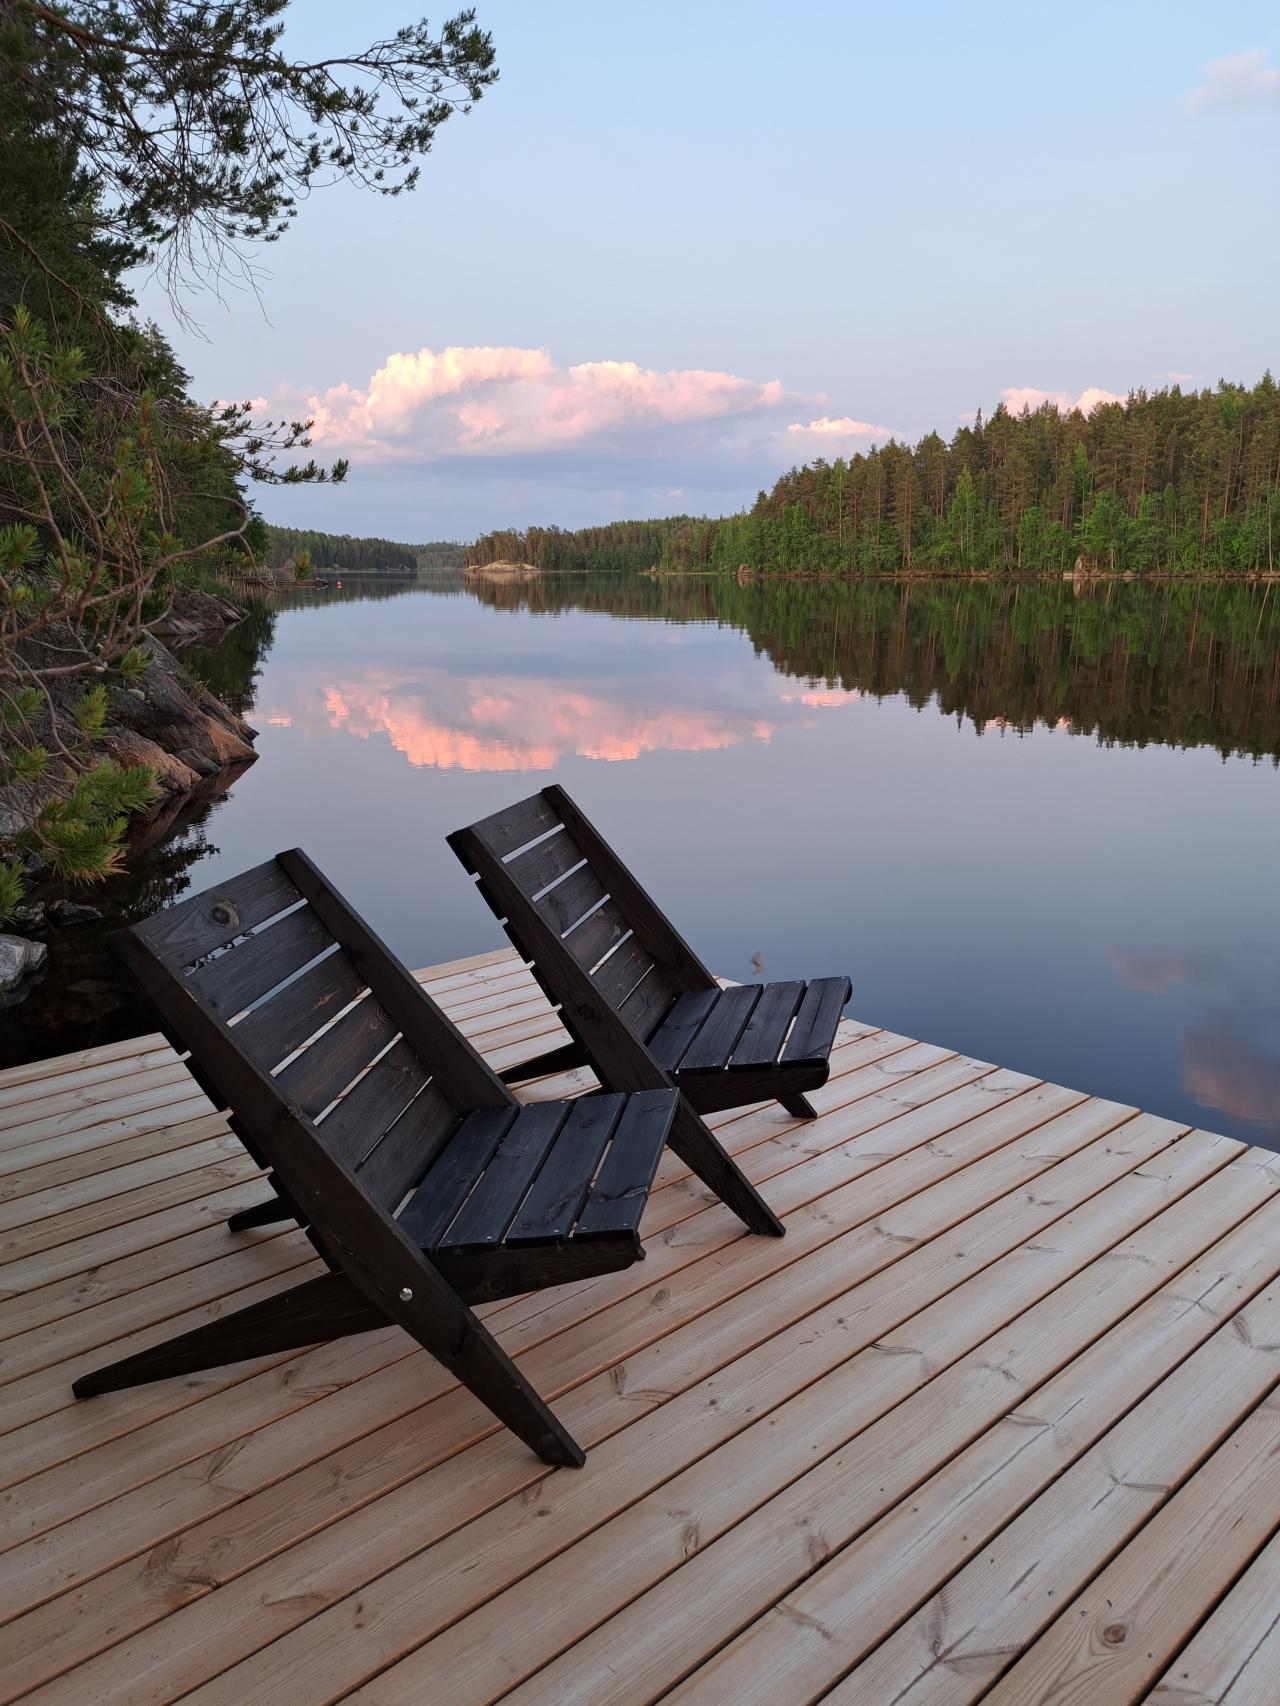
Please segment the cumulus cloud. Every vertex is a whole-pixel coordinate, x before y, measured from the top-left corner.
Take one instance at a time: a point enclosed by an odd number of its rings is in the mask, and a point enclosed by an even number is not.
[[[1268,50],[1256,47],[1209,61],[1202,67],[1200,85],[1186,97],[1188,107],[1194,112],[1262,107],[1280,107],[1280,69],[1270,64]]]
[[[1052,403],[1065,414],[1077,409],[1086,416],[1103,403],[1125,403],[1124,397],[1101,388],[1089,386],[1073,399],[1065,390],[1044,390],[1033,387],[1007,387],[1002,389],[1001,396],[1010,412],[1018,415],[1024,407],[1033,411],[1044,404]]]
[[[465,346],[390,355],[362,386],[343,382],[309,395],[281,393],[274,403],[284,412],[313,419],[312,440],[327,453],[340,453],[368,462],[419,462],[454,456],[509,456],[581,446],[608,448],[636,435],[693,424],[766,415],[788,398],[779,380],[760,382],[726,372],[700,369],[658,371],[626,360],[597,360],[560,368],[546,350],[508,346]]]
[[[869,439],[884,440],[895,436],[894,429],[845,417],[824,417],[811,420],[807,423],[796,422],[788,425],[787,434],[810,436],[817,440],[832,438]]]

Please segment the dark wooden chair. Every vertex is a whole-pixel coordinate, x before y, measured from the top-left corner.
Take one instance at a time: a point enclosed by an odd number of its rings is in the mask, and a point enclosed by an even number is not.
[[[411,976],[302,853],[296,849],[119,933],[115,944],[161,1015],[162,1028],[259,1164],[271,1169],[276,1198],[236,1220],[241,1226],[292,1217],[302,1222],[329,1272],[76,1380],[78,1398],[399,1323],[541,1457],[551,1464],[581,1464],[583,1452],[468,1305],[627,1267],[644,1254],[637,1229],[657,1163],[680,1103],[673,1090],[605,1094],[523,1107]]]
[[[699,1115],[775,1097],[795,1117],[815,1117],[804,1093],[825,1083],[840,1016],[852,989],[845,977],[722,988],[562,788],[554,785],[447,838],[554,1004],[573,1041],[503,1074],[511,1082],[589,1062],[603,1083],[616,1090],[674,1084]]]

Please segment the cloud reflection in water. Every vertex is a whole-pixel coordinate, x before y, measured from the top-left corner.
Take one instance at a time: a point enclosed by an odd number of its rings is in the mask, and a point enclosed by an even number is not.
[[[523,676],[469,676],[426,668],[345,676],[323,685],[299,674],[285,701],[275,700],[261,718],[268,725],[291,727],[304,735],[326,729],[344,730],[363,740],[382,737],[413,766],[470,771],[517,772],[550,770],[568,755],[608,762],[626,762],[651,752],[699,752],[719,750],[749,741],[768,742],[782,726],[811,727],[814,715],[854,702],[859,695],[837,689],[781,690],[764,703],[738,704],[732,691],[706,704],[671,702],[666,677],[647,683],[631,679],[611,692],[609,682],[574,683]]]

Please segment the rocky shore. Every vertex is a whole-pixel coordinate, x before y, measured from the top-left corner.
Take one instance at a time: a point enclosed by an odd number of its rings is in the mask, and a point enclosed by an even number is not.
[[[130,841],[150,841],[152,825],[168,825],[189,799],[205,793],[221,793],[239,771],[254,761],[256,731],[186,672],[171,647],[212,642],[245,617],[245,611],[228,600],[201,592],[187,594],[149,633],[150,664],[134,685],[116,684],[110,689],[108,721],[92,752],[122,766],[147,765],[155,772],[161,793],[149,812],[131,826]],[[13,921],[14,933],[0,934],[0,1007],[21,999],[47,966],[47,944],[19,931],[41,937],[95,922],[101,915],[93,905],[64,896],[36,863],[26,901]],[[17,819],[7,820],[4,798],[0,793],[0,844]]]

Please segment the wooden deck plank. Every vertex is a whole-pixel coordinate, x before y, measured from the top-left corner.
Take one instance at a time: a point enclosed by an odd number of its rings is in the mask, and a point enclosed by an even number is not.
[[[1089,1574],[1116,1534],[1160,1497],[1151,1464],[1199,1452],[1249,1411],[1280,1370],[1280,1341],[1269,1366],[1241,1341],[1232,1310],[1257,1291],[1245,1314],[1280,1327],[1280,1287],[1269,1283],[1280,1268],[1280,1172],[1230,1166],[1118,1255],[1169,1265],[1183,1262],[1188,1217],[1204,1213],[1206,1196],[1225,1217],[1265,1195],[1271,1198],[1207,1258],[1094,1343],[933,1476],[859,1541],[822,1566],[676,1692],[675,1698],[764,1700],[770,1677],[776,1685],[783,1647],[790,1684],[806,1697],[825,1691],[908,1614],[913,1617],[882,1660],[855,1670],[836,1695],[848,1702],[875,1698],[889,1678],[922,1700],[950,1705],[983,1696],[1003,1665],[1072,1594],[1072,1569]],[[993,1342],[983,1354],[993,1372],[1017,1372],[1025,1350]],[[938,1577],[940,1555],[953,1567],[974,1560],[920,1603]],[[1104,1270],[1095,1306],[1107,1304],[1112,1277]],[[1214,1290],[1201,1309],[1188,1304],[1208,1287]],[[913,1664],[903,1658],[907,1642],[914,1641]],[[1054,1300],[1067,1308],[1069,1287]]]
[[[1263,1397],[1207,1461],[1072,1603],[986,1696],[996,1706],[1009,1706],[1051,1693],[1061,1702],[1134,1698],[1156,1678],[1201,1619],[1206,1602],[1212,1606],[1270,1537],[1274,1528],[1275,1458],[1280,1446],[1280,1405],[1273,1396]],[[1260,1299],[1241,1314],[1274,1332],[1280,1319],[1279,1291],[1270,1311]],[[1280,1372],[1280,1345],[1268,1346],[1270,1385]],[[1238,1355],[1259,1350],[1228,1330]]]
[[[1030,1304],[1168,1199],[1165,1182],[1149,1178],[1114,1196],[1109,1212],[1070,1221],[1051,1249],[1039,1242],[998,1260],[991,1269],[948,1292],[946,1266],[921,1249],[905,1257],[899,1275],[916,1270],[909,1296],[880,1281],[837,1299],[592,1449],[585,1477],[542,1483],[536,1500],[513,1499],[378,1579],[378,1618],[361,1616],[362,1593],[351,1595],[316,1622],[341,1652],[342,1679],[353,1683],[431,1632],[470,1610],[488,1595],[517,1582],[582,1532],[666,1481],[692,1458],[714,1463],[714,1448],[752,1428],[757,1439],[795,1438],[793,1449],[804,1452],[805,1432],[793,1424],[806,1408],[856,1432],[932,1377],[933,1370],[917,1358],[883,1355],[876,1329],[919,1302],[940,1327],[935,1340],[941,1361],[959,1356],[985,1333],[983,1301],[998,1280],[1018,1302]],[[280,1657],[296,1668],[294,1685],[304,1699],[319,1698],[324,1685],[305,1654],[307,1625],[291,1641],[277,1641]],[[209,1701],[231,1698],[233,1681],[243,1685],[248,1665],[199,1697]],[[651,1354],[636,1377],[669,1385],[670,1373]],[[277,1646],[252,1661],[274,1674]],[[864,1299],[865,1314],[850,1320],[853,1296]],[[524,1616],[524,1606],[504,1599],[507,1612]],[[433,1477],[437,1500],[446,1494],[440,1475]],[[755,1472],[741,1482],[751,1497]],[[750,1458],[754,1444],[743,1443],[743,1457]]]
[[[277,1521],[285,1524],[282,1534],[296,1533],[300,1500],[312,1527],[322,1519],[325,1506],[333,1506],[335,1516],[352,1507],[362,1495],[372,1497],[403,1479],[402,1462],[421,1464],[423,1453],[422,1422],[410,1415],[406,1425],[385,1429],[363,1449],[367,1465],[358,1471],[361,1452],[346,1451],[340,1472],[335,1465],[326,1466],[315,1478],[315,1492],[303,1498],[297,1477],[275,1494],[265,1494],[266,1505],[255,1513],[249,1526],[259,1546],[268,1530],[266,1510],[277,1506]],[[595,1402],[616,1406],[618,1396],[612,1377],[602,1365],[605,1359],[595,1346],[619,1342],[616,1322],[613,1330],[588,1321],[584,1326],[594,1330],[583,1344],[581,1328],[577,1334],[581,1369],[575,1372],[570,1355],[574,1345],[568,1334],[548,1348],[546,1376],[555,1387],[577,1372],[577,1379],[597,1373]],[[445,1410],[435,1405],[430,1438],[443,1455],[472,1439],[495,1431],[491,1422],[465,1393],[454,1391]],[[239,1544],[235,1537],[249,1512],[241,1510],[238,1522],[231,1511],[226,1521],[206,1525],[203,1537],[197,1531],[181,1549],[183,1579],[207,1578],[207,1567],[185,1562],[190,1556],[218,1556],[220,1573],[229,1573]],[[874,1270],[889,1264],[907,1252],[903,1243],[877,1236],[872,1228],[864,1240],[866,1252],[862,1260]],[[694,1328],[690,1341],[704,1358],[715,1354],[719,1346],[734,1343],[735,1325],[721,1321],[718,1332]],[[636,1301],[637,1330],[648,1339],[654,1335],[654,1301],[665,1307],[665,1288],[657,1287]],[[810,1286],[819,1299],[840,1284],[841,1273],[829,1261],[811,1264]],[[715,1302],[715,1263],[698,1291],[692,1288],[684,1313],[696,1312],[695,1305]],[[737,1238],[735,1253],[782,1249],[780,1243]],[[738,1304],[737,1319],[751,1331],[758,1311],[749,1297]],[[1023,1124],[1046,1118],[1053,1108],[1042,1103],[1029,1108],[1023,1116]],[[156,1582],[153,1574],[144,1568],[136,1572],[148,1596],[155,1598]],[[865,1213],[872,1215],[897,1193],[887,1189],[884,1197],[865,1203]],[[113,1627],[119,1628],[121,1614],[118,1591],[108,1599],[113,1605]],[[1095,1113],[1094,1120],[1107,1124],[1123,1113],[1108,1105],[1106,1115]],[[632,1393],[624,1406],[624,1415],[636,1415],[640,1395]],[[37,1640],[33,1645],[48,1663],[47,1642]],[[449,1433],[449,1414],[457,1416],[458,1436]],[[11,1648],[19,1641],[21,1634],[16,1625],[9,1633]],[[937,1163],[956,1169],[964,1156]],[[829,1239],[832,1229],[826,1221],[819,1221]],[[95,1612],[88,1607],[85,1623],[91,1622]],[[660,1391],[646,1402],[660,1402]],[[946,1213],[940,1201],[935,1212]],[[998,1116],[987,1114],[987,1124]],[[1005,1140],[1010,1136],[1006,1119]],[[754,1327],[757,1338],[763,1329]],[[243,1468],[243,1453],[237,1467]]]
[[[652,1287],[655,1279],[740,1236],[740,1228],[735,1219],[722,1213],[708,1218],[709,1236],[686,1225],[679,1233],[665,1230],[644,1269],[635,1268],[594,1286],[582,1285],[535,1296],[511,1306],[519,1310],[514,1322],[540,1317],[539,1326],[544,1335],[633,1290],[643,1279]],[[162,1414],[170,1407],[162,1401],[167,1392],[179,1390],[171,1382],[162,1388],[147,1388],[133,1395],[130,1407],[122,1394],[107,1408],[79,1405],[44,1421],[29,1441],[11,1433],[6,1440],[5,1473],[16,1479],[28,1451],[49,1462],[89,1448],[96,1437],[94,1417],[100,1417],[108,1439],[116,1437],[121,1409],[135,1406],[140,1416],[161,1406]],[[900,1144],[911,1131],[910,1121],[898,1127],[891,1123],[913,1104],[904,1082],[895,1081],[890,1090],[864,1099],[855,1130],[869,1130],[889,1124],[891,1137]],[[677,1187],[652,1197],[645,1236],[709,1209],[704,1196],[692,1197]],[[943,1084],[937,1082],[919,1095],[924,1102],[938,1102],[925,1125],[916,1125],[916,1136],[920,1143],[956,1121],[962,1110],[942,1101]],[[200,1377],[201,1394],[240,1377],[230,1373],[220,1379],[215,1371]],[[816,1185],[799,1190],[798,1202],[818,1194]],[[875,1146],[890,1151],[888,1138]],[[806,1157],[791,1155],[790,1166]],[[664,1211],[663,1198],[675,1199]],[[84,1242],[98,1253],[96,1241]],[[851,1136],[847,1125],[841,1135]]]
[[[1157,1706],[1269,1706],[1276,1693],[1276,1680],[1280,1675],[1280,1538],[1278,1534],[1268,1543],[1170,1667],[1148,1698]]]
[[[264,1490],[296,1466],[300,1449],[312,1459],[349,1436],[348,1410],[401,1418],[347,1449],[341,1471],[329,1466],[316,1479],[329,1489],[305,1500],[287,1484],[265,1502],[294,1535],[299,1521],[314,1527],[336,1497],[336,1514],[352,1507],[360,1483],[357,1466],[366,1479],[364,1497],[373,1497],[402,1479],[401,1459],[420,1460],[424,1450],[444,1453],[495,1429],[491,1418],[422,1356],[374,1379],[383,1389],[375,1395],[354,1388],[309,1417],[305,1442],[299,1440],[287,1420],[248,1438],[236,1461],[236,1486],[210,1477],[209,1466],[197,1460],[176,1473],[170,1486],[152,1482],[127,1504],[113,1504],[108,1519],[73,1523],[33,1549],[30,1570],[25,1555],[9,1554],[0,1606],[11,1606],[32,1579],[66,1581],[66,1570],[82,1576],[128,1553],[137,1529],[154,1536],[157,1504],[175,1521],[180,1513],[190,1522],[228,1508],[251,1490],[256,1476]],[[555,1390],[597,1375],[613,1355],[635,1350],[745,1290],[732,1314],[748,1331],[765,1306],[752,1282],[771,1279],[791,1312],[803,1312],[807,1302],[839,1289],[850,1261],[856,1271],[873,1271],[902,1257],[908,1246],[870,1226],[860,1239],[854,1230],[835,1237],[849,1248],[842,1263],[828,1217],[813,1214],[784,1241],[738,1239],[730,1248],[687,1267],[679,1289],[650,1284],[586,1318],[574,1319],[547,1343],[547,1336],[558,1323],[545,1312],[533,1317],[525,1341],[534,1340],[534,1358],[525,1365]],[[904,1192],[887,1166],[880,1196],[864,1187],[860,1218],[868,1221]],[[980,1195],[998,1192],[1004,1181],[999,1149],[969,1170],[987,1169],[971,1187]],[[463,1432],[455,1440],[437,1401],[425,1414],[416,1406],[446,1391]],[[951,1205],[941,1196],[921,1214],[922,1225],[950,1225]],[[809,1264],[802,1288],[786,1272],[802,1256],[825,1246],[824,1261]],[[722,1317],[699,1336],[713,1345],[734,1332]],[[1032,1104],[1021,1116],[1021,1125],[1048,1117],[1054,1108]],[[737,1257],[737,1285],[726,1283],[726,1263]],[[1020,1122],[1006,1119],[1000,1135],[1013,1136]],[[259,1510],[251,1527],[260,1537],[266,1518]],[[1039,1158],[1015,1170],[1044,1169]],[[224,1571],[228,1562],[225,1542],[218,1547]],[[520,1343],[498,1330],[511,1349]]]
[[[586,1700],[605,1663],[629,1677],[632,1698],[652,1698],[675,1682],[718,1638],[710,1604],[742,1620],[771,1601],[775,1587],[812,1567],[814,1535],[826,1538],[843,1507],[855,1506],[889,1474],[905,1475],[911,1458],[897,1419],[873,1436],[879,1456],[865,1475],[850,1472],[841,1445],[848,1438],[841,1402],[825,1394],[807,1401],[803,1427],[764,1426],[761,1435],[734,1442],[710,1460],[692,1465],[626,1514],[548,1565],[541,1590],[555,1592],[558,1618],[540,1634],[525,1612],[530,1589],[522,1584],[456,1626],[393,1672],[383,1694],[376,1685],[370,1697],[389,1699],[437,1666],[452,1677],[445,1699],[480,1699],[486,1684],[466,1652],[480,1652],[509,1685],[576,1639],[562,1662],[550,1664],[529,1687],[530,1700]],[[1066,1129],[1044,1128],[1007,1155],[1006,1191],[988,1199],[929,1245],[929,1266],[942,1270],[944,1288],[984,1268],[1177,1140],[1179,1127],[1140,1118],[1120,1127],[1116,1144],[1103,1137],[1073,1145]],[[933,1186],[876,1222],[882,1236],[914,1240],[930,1197],[956,1196],[956,1180],[944,1192]],[[896,1325],[904,1312],[893,1307],[901,1287],[912,1302],[912,1269],[902,1266],[880,1285],[888,1292],[872,1338]],[[1056,1175],[1052,1191],[1025,1187],[1049,1172]],[[598,1628],[603,1600],[612,1612],[606,1628]],[[817,1471],[810,1468],[815,1452],[826,1460]],[[932,1446],[921,1441],[916,1449],[927,1458]]]
[[[288,1224],[234,1236],[221,1223],[263,1194],[256,1170],[159,1036],[0,1072],[0,1547],[6,1660],[0,1698],[52,1702],[408,1701],[734,1699],[932,1700],[1115,1697],[1266,1702],[1280,1647],[1271,1611],[1280,1566],[1280,1495],[1264,1472],[1280,1329],[1280,1174],[1275,1158],[854,1021],[844,1021],[810,1122],[762,1102],[710,1122],[789,1228],[786,1240],[752,1239],[668,1151],[642,1226],[650,1258],[639,1268],[486,1307],[486,1320],[590,1451],[585,1470],[550,1473],[396,1328],[74,1404],[73,1375],[311,1272],[311,1246]],[[495,1065],[532,1058],[564,1034],[526,965],[505,948],[417,974]],[[526,1084],[527,1100],[577,1093],[595,1081],[583,1068]],[[1125,1638],[1094,1628],[1108,1594],[1124,1606]]]

